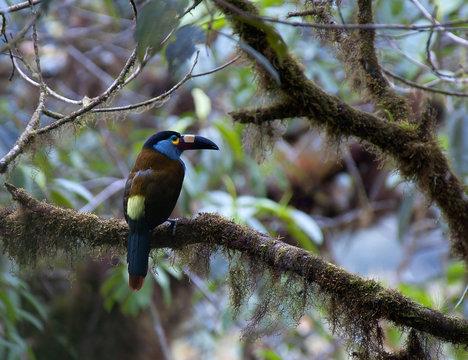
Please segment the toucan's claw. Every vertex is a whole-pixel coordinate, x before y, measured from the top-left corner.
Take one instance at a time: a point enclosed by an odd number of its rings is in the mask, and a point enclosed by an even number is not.
[[[167,219],[168,223],[169,221],[172,227],[172,237],[175,237],[176,230],[177,224],[178,219]]]

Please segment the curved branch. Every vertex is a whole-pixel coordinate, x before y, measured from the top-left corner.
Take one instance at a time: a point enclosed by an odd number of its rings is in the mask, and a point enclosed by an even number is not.
[[[466,40],[447,31],[440,22],[437,21],[423,6],[418,0],[410,0],[420,11],[424,17],[430,21],[434,25],[435,25],[439,26],[440,30],[445,34],[453,41],[459,44],[464,46],[468,46],[468,40]]]
[[[417,83],[409,80],[390,71],[391,70],[383,69],[383,72],[389,76],[411,87],[423,90],[428,92],[437,93],[449,96],[466,97],[468,97],[468,93],[466,92],[450,91],[448,90],[438,89],[423,85]]]
[[[228,15],[234,30],[244,42],[263,55],[276,70],[281,80],[280,87],[261,66],[254,66],[265,89],[279,91],[283,98],[278,102],[285,103],[296,109],[295,114],[287,114],[296,117],[308,117],[311,122],[325,128],[332,136],[354,136],[378,147],[383,153],[391,156],[402,175],[414,180],[424,194],[431,200],[436,202],[449,226],[451,234],[453,251],[468,262],[468,199],[465,194],[464,186],[451,169],[448,161],[434,136],[427,136],[412,119],[408,118],[396,122],[353,108],[335,96],[326,93],[313,82],[305,76],[302,66],[289,53],[280,58],[268,42],[267,31],[274,31],[268,24],[252,25],[247,23],[232,10],[232,6],[242,12],[257,16],[259,10],[247,0],[231,0],[228,7],[225,0],[215,0],[221,11]],[[258,124],[258,118],[251,116],[255,120]],[[255,108],[251,113],[259,112]],[[240,116],[239,111],[234,116]],[[251,58],[254,65],[256,60]]]
[[[345,308],[362,312],[362,316],[374,321],[386,319],[400,326],[409,327],[434,336],[442,340],[458,344],[468,345],[468,320],[457,318],[423,306],[394,290],[385,287],[373,280],[366,280],[325,261],[315,254],[260,233],[215,214],[204,213],[193,219],[178,219],[176,234],[172,235],[172,226],[162,225],[156,228],[153,234],[152,247],[178,249],[191,244],[203,243],[238,251],[247,256],[257,263],[265,264],[277,273],[294,274],[308,283],[318,285],[319,291],[329,296]],[[129,229],[123,219],[101,219],[94,215],[56,207],[33,199],[23,190],[5,183],[12,196],[20,205],[19,210],[7,209],[0,212],[0,236],[9,255],[21,263],[39,257],[50,256],[51,251],[61,249],[68,251],[72,248],[84,245],[93,248],[111,245],[123,251]]]

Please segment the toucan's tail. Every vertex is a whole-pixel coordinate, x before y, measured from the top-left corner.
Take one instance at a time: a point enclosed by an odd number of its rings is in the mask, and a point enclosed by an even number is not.
[[[140,290],[143,284],[143,282],[148,270],[148,259],[150,250],[151,232],[144,218],[139,220],[129,220],[130,229],[129,234],[127,248],[127,257],[129,277],[129,285],[132,290]]]

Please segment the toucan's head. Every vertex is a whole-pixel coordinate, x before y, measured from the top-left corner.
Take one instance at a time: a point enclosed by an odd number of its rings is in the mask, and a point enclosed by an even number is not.
[[[219,150],[218,146],[210,140],[204,137],[197,135],[181,134],[174,131],[162,131],[151,136],[143,145],[143,149],[151,149],[162,153],[172,159],[179,159],[181,153],[185,150],[204,149]]]

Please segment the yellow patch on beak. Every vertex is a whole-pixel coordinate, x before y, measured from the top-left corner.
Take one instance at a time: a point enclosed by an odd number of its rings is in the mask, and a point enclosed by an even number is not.
[[[135,220],[144,217],[145,213],[145,197],[141,195],[136,195],[129,197],[127,204],[127,214],[130,219]]]

